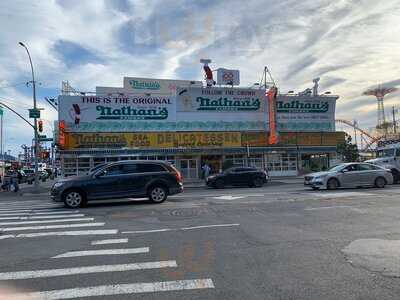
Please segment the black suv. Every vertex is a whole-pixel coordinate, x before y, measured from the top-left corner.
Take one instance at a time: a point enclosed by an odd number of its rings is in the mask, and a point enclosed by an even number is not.
[[[141,198],[148,197],[153,203],[161,203],[166,200],[167,196],[183,192],[182,178],[179,171],[167,162],[161,161],[137,161],[121,161],[107,164],[84,176],[76,176],[63,179],[54,184],[51,191],[51,196],[54,201],[59,202],[63,202],[68,208],[75,208],[85,205],[88,200],[93,200],[131,197],[136,198]]]
[[[251,187],[260,187],[268,181],[268,175],[265,171],[252,167],[233,167],[226,170],[222,173],[209,176],[206,180],[206,185],[216,188],[223,188],[227,185],[247,185]]]

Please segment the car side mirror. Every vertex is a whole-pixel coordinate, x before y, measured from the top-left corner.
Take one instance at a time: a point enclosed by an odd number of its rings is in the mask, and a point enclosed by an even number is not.
[[[348,172],[348,170],[347,169],[343,169],[339,172],[344,173]]]

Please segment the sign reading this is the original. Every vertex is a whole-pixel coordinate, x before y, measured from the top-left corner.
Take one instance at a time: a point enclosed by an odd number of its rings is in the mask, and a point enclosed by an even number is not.
[[[102,122],[113,121],[118,123],[122,123],[132,121],[158,121],[175,120],[175,112],[174,97],[166,95],[154,96],[139,95],[137,96],[76,96],[60,97],[59,119],[64,120],[69,124],[73,124],[77,127],[83,122]]]

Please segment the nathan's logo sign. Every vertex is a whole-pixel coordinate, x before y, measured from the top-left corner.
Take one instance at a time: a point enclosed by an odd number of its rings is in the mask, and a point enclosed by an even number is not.
[[[256,111],[260,109],[260,100],[256,98],[257,99],[243,100],[234,100],[227,98],[212,99],[201,97],[197,97],[196,102],[200,105],[196,110],[203,111]]]
[[[144,89],[151,90],[160,90],[161,87],[159,82],[155,81],[147,81],[133,80],[129,80],[129,85],[134,89],[138,89],[142,90]]]
[[[325,101],[313,102],[302,101],[296,100],[290,101],[292,102],[277,101],[276,106],[277,104],[277,112],[280,113],[324,113],[328,112],[329,108],[329,103]]]
[[[127,140],[123,134],[109,134],[111,135],[103,134],[73,134],[72,137],[73,139],[72,144],[74,148],[93,148],[116,147],[127,147]]]
[[[115,108],[107,106],[97,105],[96,109],[99,114],[99,116],[95,119],[100,120],[163,120],[168,118],[168,109],[164,107],[152,108],[149,109],[126,106],[119,108]]]
[[[207,111],[221,112],[225,111],[232,112],[259,112],[263,111],[263,105],[265,94],[260,90],[225,88],[204,88],[193,87],[189,88],[180,88],[177,92],[177,110],[184,112]]]

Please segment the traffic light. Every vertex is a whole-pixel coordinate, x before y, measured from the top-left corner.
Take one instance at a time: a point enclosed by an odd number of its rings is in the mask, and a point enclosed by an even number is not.
[[[38,122],[38,130],[39,132],[43,132],[43,122],[44,121],[40,120]]]

